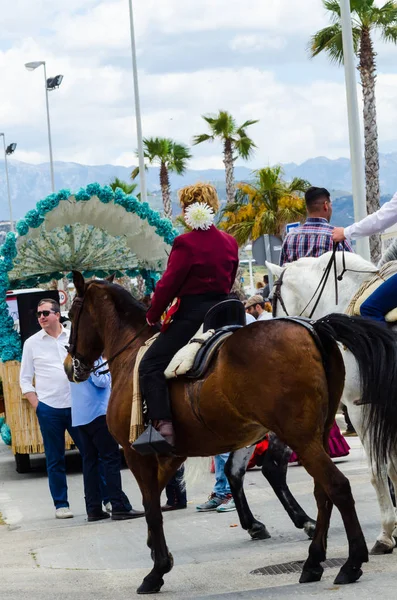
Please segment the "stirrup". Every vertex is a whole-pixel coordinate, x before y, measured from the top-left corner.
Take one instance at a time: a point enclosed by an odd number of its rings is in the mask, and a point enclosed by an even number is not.
[[[156,429],[155,429],[150,422],[145,431],[138,437],[136,441],[131,444],[131,448],[135,450],[143,456],[156,454],[165,455],[174,455],[174,449]]]

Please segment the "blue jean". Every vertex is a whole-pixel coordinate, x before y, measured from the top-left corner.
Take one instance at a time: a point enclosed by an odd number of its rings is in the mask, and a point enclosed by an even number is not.
[[[226,453],[218,455],[214,456],[215,472],[215,485],[213,491],[218,497],[223,498],[231,493],[230,485],[224,471],[225,465],[229,457],[230,453]]]
[[[50,492],[56,509],[63,507],[69,507],[65,462],[65,431],[68,431],[77,447],[80,449],[80,440],[77,428],[72,427],[71,412],[71,408],[54,408],[39,401],[36,411],[43,439],[46,459],[47,470]]]
[[[360,312],[362,316],[365,316],[381,322],[385,322],[385,316],[388,312],[397,307],[397,273],[380,285],[368,298],[361,306]]]
[[[122,490],[121,476],[120,472],[121,464],[119,446],[109,432],[106,422],[106,416],[102,414],[90,423],[78,427],[82,447],[83,473],[86,508],[88,514],[92,515],[100,513],[102,509],[102,503],[101,482],[99,464],[99,458],[103,467],[106,484],[113,512],[129,512],[132,507],[127,497]]]

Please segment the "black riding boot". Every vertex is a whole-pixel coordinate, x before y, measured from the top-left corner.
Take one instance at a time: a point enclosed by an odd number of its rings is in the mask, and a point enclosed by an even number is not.
[[[170,404],[168,386],[163,372],[147,373],[141,374],[140,381],[141,391],[144,401],[146,410],[145,415],[148,426],[141,436],[132,444],[132,448],[143,455],[148,454],[173,454],[174,434]]]

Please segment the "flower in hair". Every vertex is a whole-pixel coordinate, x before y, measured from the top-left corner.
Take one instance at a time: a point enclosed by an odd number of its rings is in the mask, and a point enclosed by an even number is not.
[[[207,204],[203,202],[196,202],[186,208],[184,218],[187,225],[192,229],[197,229],[208,230],[213,223],[215,215],[213,209]]]

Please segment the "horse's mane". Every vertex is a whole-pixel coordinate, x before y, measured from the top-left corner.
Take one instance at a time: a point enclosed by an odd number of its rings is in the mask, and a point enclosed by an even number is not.
[[[94,280],[93,284],[105,287],[111,296],[116,308],[118,315],[124,320],[132,323],[133,325],[137,318],[144,318],[147,311],[147,307],[136,299],[133,295],[120,285],[103,280]]]
[[[344,260],[346,268],[351,270],[372,273],[377,272],[378,268],[373,264],[367,261],[357,254],[350,252],[336,252],[335,256],[338,270],[343,269],[343,260]],[[301,258],[297,261],[286,266],[293,266],[297,268],[314,268],[316,267],[325,268],[329,261],[332,255],[332,252],[328,252],[318,257],[307,257]]]

